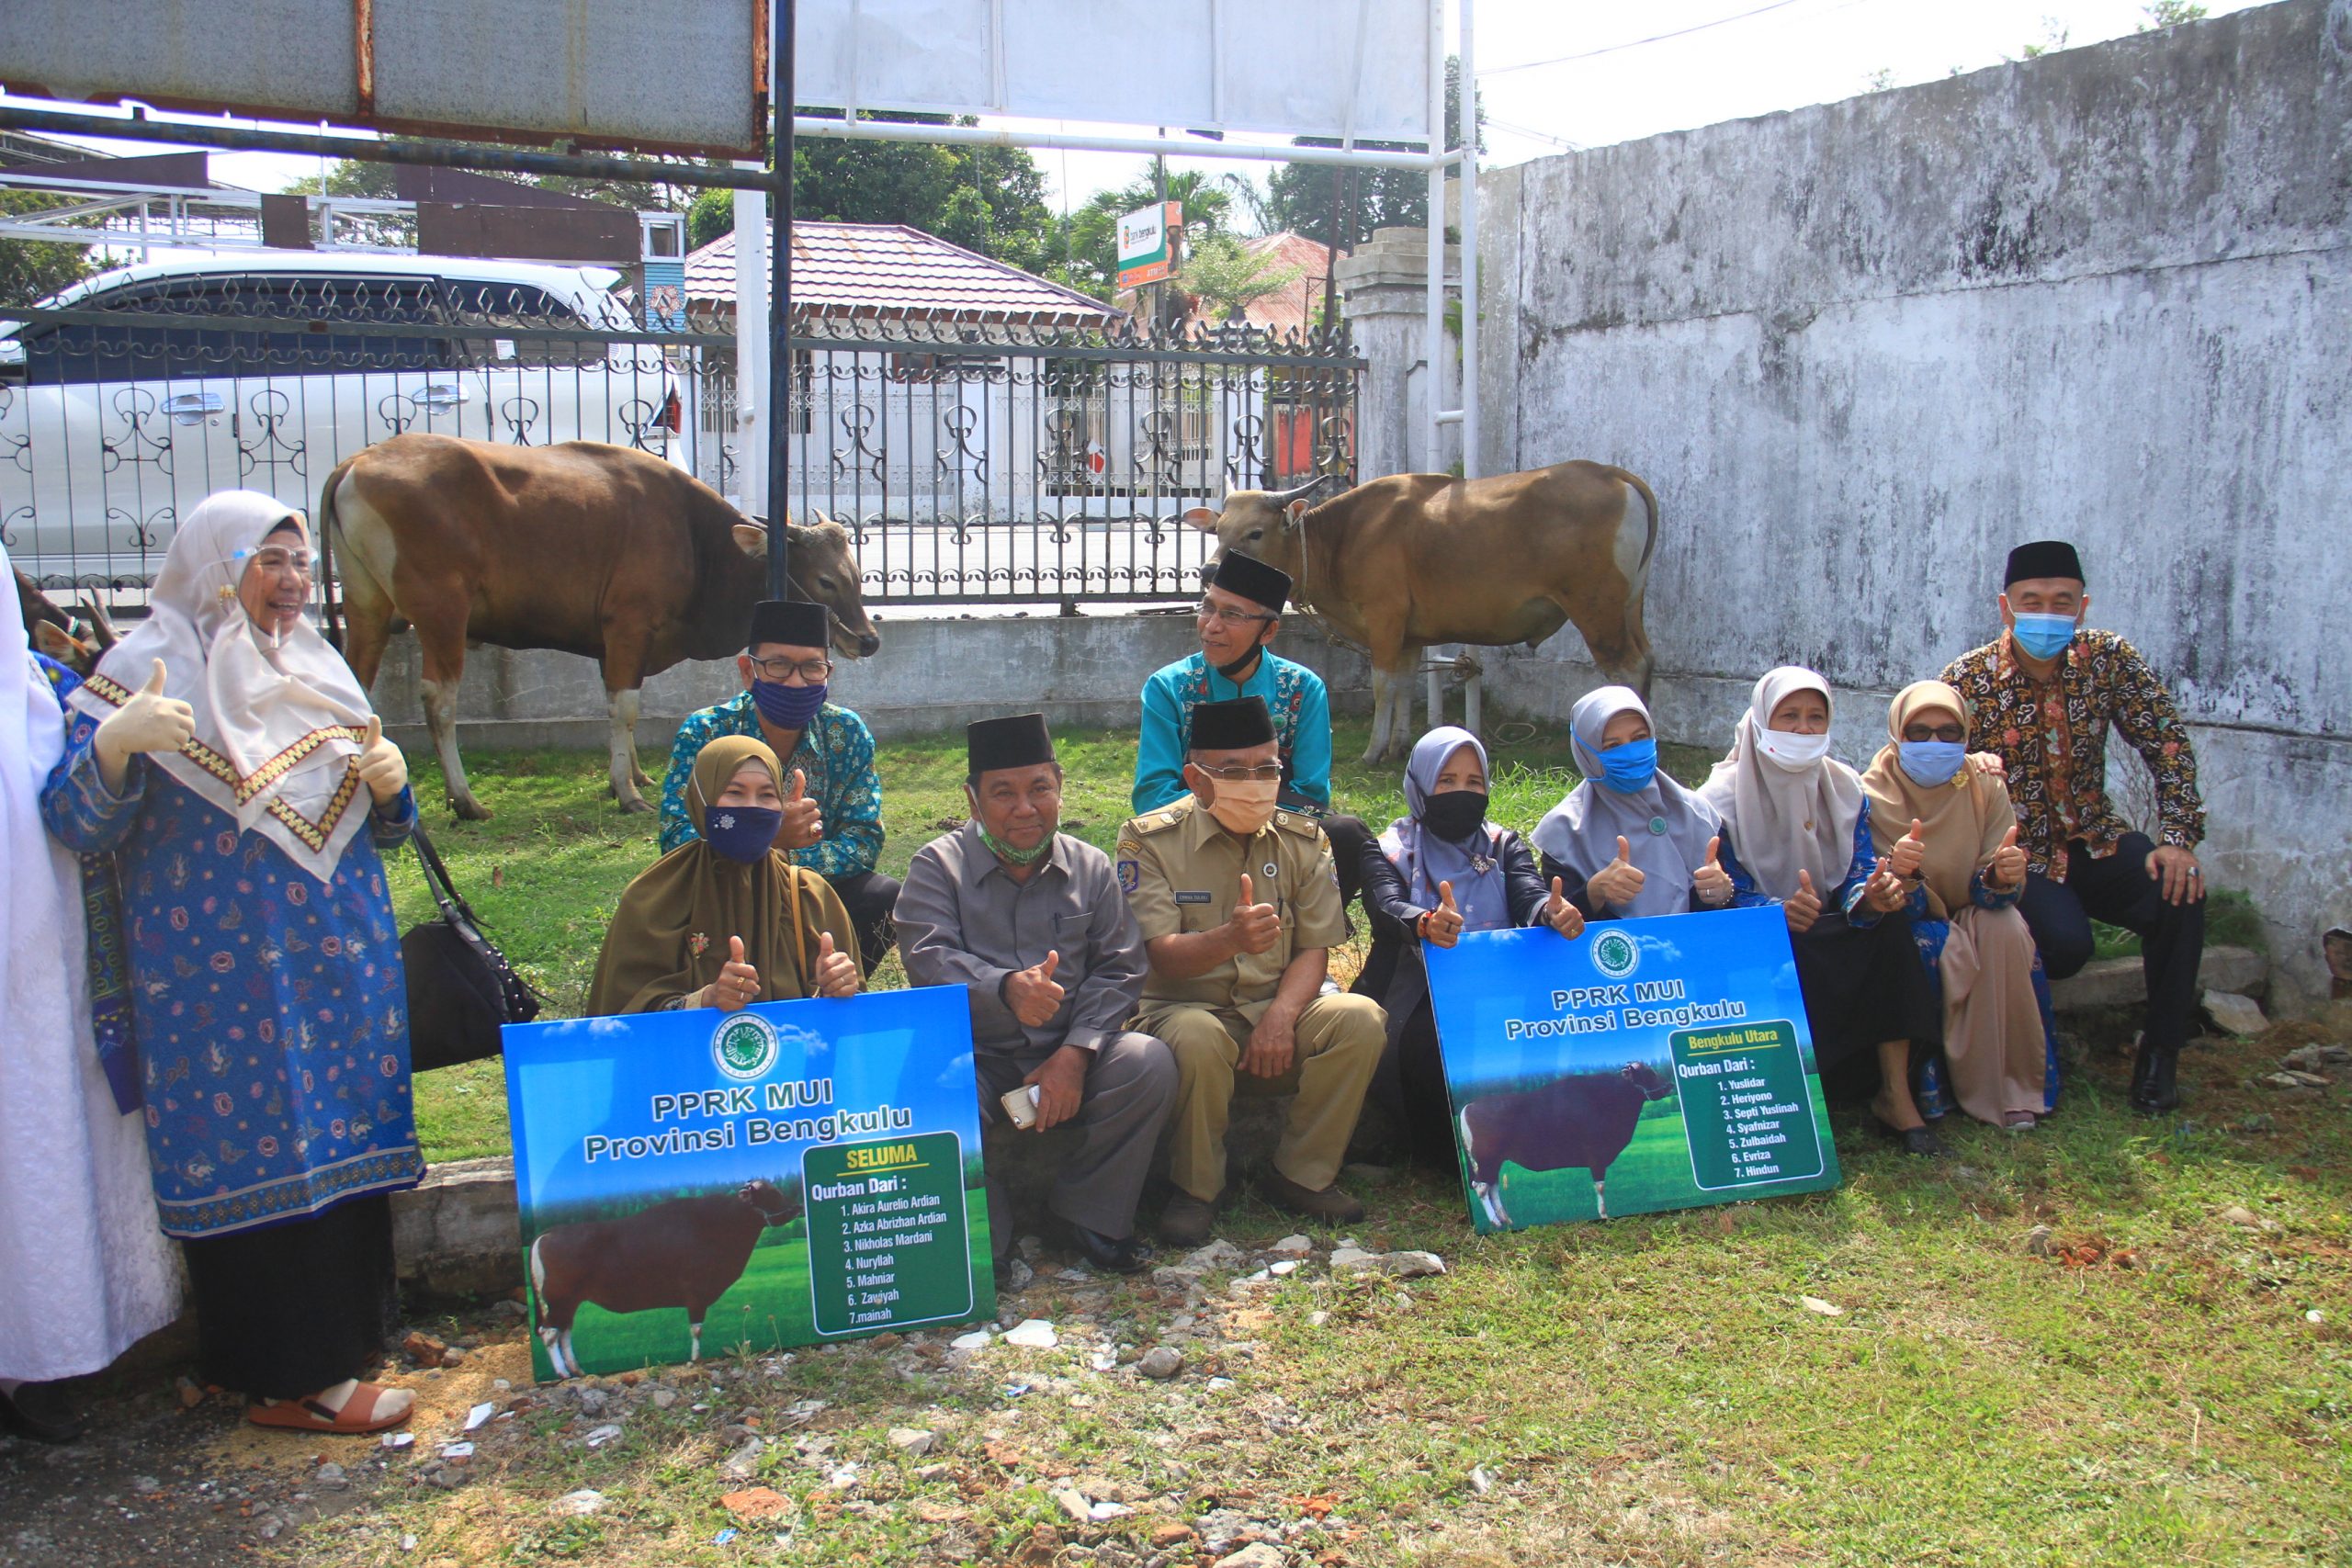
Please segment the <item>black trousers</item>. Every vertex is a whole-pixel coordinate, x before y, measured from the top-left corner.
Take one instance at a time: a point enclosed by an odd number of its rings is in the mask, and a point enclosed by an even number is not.
[[[2063,881],[2030,874],[2018,907],[2036,940],[2049,977],[2054,982],[2078,972],[2094,953],[2093,919],[2126,928],[2141,936],[2147,998],[2144,1043],[2161,1053],[2177,1052],[2188,1038],[2191,1013],[2197,999],[2204,935],[2204,907],[2201,901],[2173,905],[2163,898],[2159,884],[2148,875],[2145,863],[2154,847],[2145,835],[2124,834],[2114,854],[2095,860],[2080,840],[2067,845],[2069,875]]]
[[[1430,1002],[1424,994],[1411,1015],[1394,1032],[1368,1089],[1369,1097],[1385,1111],[1401,1133],[1408,1162],[1428,1169],[1454,1168],[1458,1159],[1448,1088]]]
[[[876,871],[842,877],[826,877],[827,882],[840,897],[854,926],[860,947],[863,972],[870,976],[894,942],[895,931],[891,917],[901,886],[899,880]]]
[[[1348,815],[1332,814],[1322,817],[1319,820],[1330,842],[1343,905],[1356,900],[1361,893],[1360,856],[1364,847],[1375,840],[1376,837],[1360,818]]]
[[[345,1201],[315,1216],[183,1244],[198,1319],[200,1369],[205,1381],[253,1397],[300,1398],[362,1373],[383,1351],[385,1339],[399,1319],[389,1198],[379,1194]]]

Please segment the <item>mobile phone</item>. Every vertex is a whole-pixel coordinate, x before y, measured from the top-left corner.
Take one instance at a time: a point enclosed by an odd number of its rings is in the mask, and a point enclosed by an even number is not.
[[[1038,1107],[1041,1096],[1040,1086],[1028,1085],[1016,1088],[1001,1096],[1001,1103],[1017,1129],[1027,1130],[1035,1125],[1038,1118]]]

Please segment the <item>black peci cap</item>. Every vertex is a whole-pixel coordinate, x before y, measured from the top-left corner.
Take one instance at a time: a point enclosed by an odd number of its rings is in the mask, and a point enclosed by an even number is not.
[[[2004,588],[2019,581],[2045,579],[2069,579],[2087,582],[2078,555],[2072,543],[2057,540],[2046,540],[2019,545],[2009,553],[2004,581]]]
[[[1290,576],[1249,555],[1228,550],[1217,558],[1210,581],[1216,587],[1237,594],[1278,615],[1284,609],[1294,583]]]
[[[1192,711],[1190,748],[1198,750],[1245,750],[1274,741],[1276,737],[1270,713],[1261,696],[1250,695],[1233,699],[1198,704]]]
[[[830,613],[824,606],[801,601],[775,600],[758,603],[752,610],[747,649],[770,644],[825,649],[830,641]]]
[[[1041,713],[1032,713],[975,721],[967,726],[967,771],[974,776],[991,771],[1053,763],[1057,759],[1046,718]]]

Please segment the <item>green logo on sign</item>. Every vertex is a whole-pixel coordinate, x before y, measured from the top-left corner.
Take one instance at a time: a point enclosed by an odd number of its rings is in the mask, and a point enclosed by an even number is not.
[[[1621,980],[1633,974],[1638,968],[1640,956],[1638,943],[1623,931],[1603,931],[1595,940],[1592,957],[1595,967],[1603,976],[1613,980]]]
[[[723,1074],[737,1080],[752,1080],[764,1075],[776,1062],[781,1046],[773,1027],[763,1018],[744,1012],[723,1021],[711,1038],[715,1064]]]

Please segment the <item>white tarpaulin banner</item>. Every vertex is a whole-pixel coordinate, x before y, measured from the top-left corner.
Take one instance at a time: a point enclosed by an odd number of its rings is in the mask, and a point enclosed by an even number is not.
[[[1280,0],[1276,5],[1225,0],[802,0],[797,8],[795,103],[811,107],[923,110],[1282,135],[1426,141],[1429,132],[1429,8],[1426,0]]]

